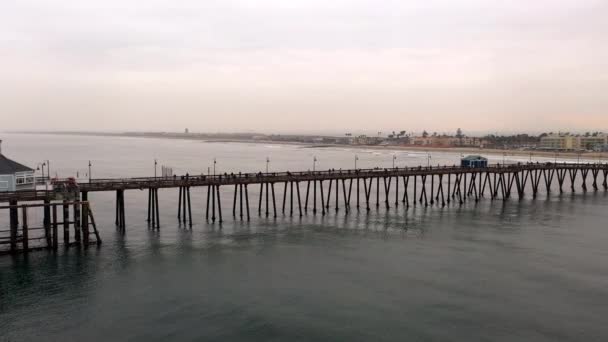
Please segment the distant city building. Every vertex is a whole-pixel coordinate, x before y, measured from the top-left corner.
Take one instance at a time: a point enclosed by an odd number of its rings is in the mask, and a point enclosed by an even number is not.
[[[187,128],[186,127],[184,132],[185,134],[189,134],[189,129]]]
[[[557,134],[549,134],[545,136],[541,137],[540,145],[538,146],[542,149],[561,150],[572,150],[576,149],[576,137],[567,133],[563,134],[559,133]]]
[[[360,135],[355,137],[350,140],[351,144],[358,145],[377,145],[381,143],[384,139],[380,137],[371,137],[364,135]]]
[[[569,133],[552,133],[541,137],[539,146],[541,149],[558,150],[597,150],[602,148],[608,144],[608,135],[599,132],[592,134],[588,133],[584,135],[573,135]]]
[[[578,136],[578,148],[584,150],[595,150],[604,146],[608,144],[608,135],[601,133],[596,133],[592,135],[584,135]]]
[[[416,146],[441,147],[482,147],[482,139],[475,137],[458,137],[443,135],[434,135],[432,136],[423,136],[411,137],[409,140],[410,144]]]
[[[2,140],[0,140],[0,192],[24,190],[35,190],[35,181],[34,170],[28,167],[18,163],[4,156],[1,149]]]

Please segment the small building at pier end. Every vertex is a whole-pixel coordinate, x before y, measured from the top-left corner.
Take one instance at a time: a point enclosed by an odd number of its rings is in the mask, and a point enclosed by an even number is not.
[[[35,181],[34,170],[28,167],[14,161],[8,158],[2,154],[2,140],[0,140],[0,192],[26,190],[35,190]]]
[[[470,155],[461,159],[461,167],[478,168],[484,168],[488,166],[488,159],[484,157],[477,155]]]

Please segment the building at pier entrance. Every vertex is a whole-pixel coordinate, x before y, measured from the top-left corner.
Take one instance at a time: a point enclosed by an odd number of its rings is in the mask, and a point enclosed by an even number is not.
[[[24,190],[35,190],[35,179],[34,170],[10,159],[3,155],[1,147],[2,142],[0,139],[0,192]]]
[[[463,167],[480,168],[487,167],[488,165],[488,159],[484,157],[477,155],[471,155],[465,157],[461,159],[461,166]]]

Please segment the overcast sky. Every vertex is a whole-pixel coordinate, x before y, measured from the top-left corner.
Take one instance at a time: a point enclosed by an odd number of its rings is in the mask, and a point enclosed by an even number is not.
[[[11,0],[0,3],[0,130],[182,130],[188,126],[191,131],[344,132],[395,130],[448,132],[460,127],[468,131],[608,130],[608,0],[266,0],[78,0]]]

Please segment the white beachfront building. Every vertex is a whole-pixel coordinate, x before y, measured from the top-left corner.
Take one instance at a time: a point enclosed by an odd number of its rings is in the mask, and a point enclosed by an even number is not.
[[[27,190],[35,190],[35,177],[34,170],[28,167],[18,163],[4,156],[1,148],[2,140],[0,140],[0,192]]]

